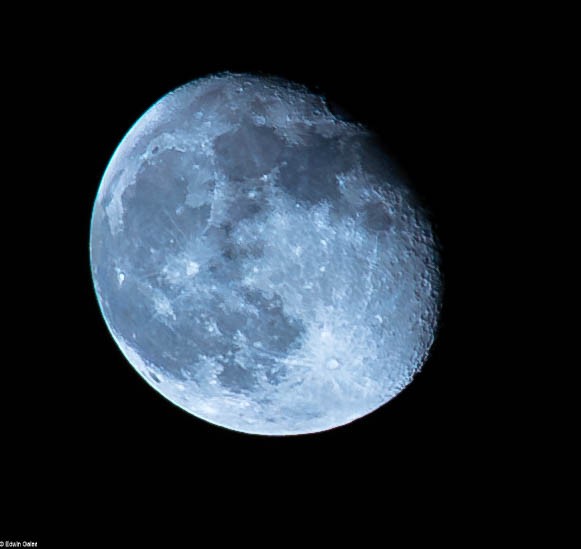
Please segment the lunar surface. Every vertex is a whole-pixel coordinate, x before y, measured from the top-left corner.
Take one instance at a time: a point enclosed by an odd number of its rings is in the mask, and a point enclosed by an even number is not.
[[[323,98],[298,85],[279,79],[240,74],[223,74],[194,81],[164,96],[137,121],[118,146],[105,172],[94,206],[90,240],[91,263],[95,290],[107,327],[127,359],[151,386],[176,405],[208,422],[248,434],[283,435],[317,432],[346,424],[375,410],[397,395],[421,368],[435,336],[440,305],[441,287],[438,255],[432,227],[405,179],[369,130],[336,114]]]

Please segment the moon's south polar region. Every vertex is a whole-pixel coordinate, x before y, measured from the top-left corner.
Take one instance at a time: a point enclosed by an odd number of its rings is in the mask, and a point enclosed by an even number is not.
[[[94,205],[90,242],[93,280],[100,306],[110,332],[130,363],[156,390],[184,410],[215,424],[246,433],[280,435],[316,432],[346,424],[378,408],[400,392],[422,365],[435,335],[441,294],[437,251],[431,226],[405,180],[366,128],[335,115],[323,98],[284,80],[246,75],[224,74],[197,80],[169,93],[149,109],[125,136],[107,167]]]

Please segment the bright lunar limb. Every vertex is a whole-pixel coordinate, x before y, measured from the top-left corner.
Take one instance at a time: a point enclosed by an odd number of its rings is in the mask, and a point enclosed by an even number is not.
[[[90,242],[92,273],[97,297],[108,328],[129,362],[157,391],[185,410],[212,423],[237,431],[269,435],[301,434],[322,431],[351,422],[376,409],[399,393],[423,364],[437,329],[441,290],[438,256],[431,225],[409,186],[368,129],[335,115],[323,98],[285,80],[241,74],[223,74],[197,80],[171,92],[149,109],[125,136],[107,167],[94,205]]]

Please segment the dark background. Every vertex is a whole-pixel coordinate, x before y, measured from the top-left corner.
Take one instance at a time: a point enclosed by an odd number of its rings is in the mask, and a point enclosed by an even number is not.
[[[23,313],[18,325],[37,334],[36,342],[18,342],[19,379],[4,400],[9,420],[4,432],[5,446],[18,450],[6,453],[11,492],[23,500],[13,508],[53,516],[55,497],[64,495],[77,520],[86,520],[85,507],[103,496],[111,506],[133,505],[133,500],[156,501],[155,512],[183,497],[191,509],[242,510],[258,499],[262,520],[284,520],[283,506],[296,499],[293,512],[305,520],[324,509],[336,511],[334,521],[363,509],[383,513],[392,504],[411,515],[416,507],[437,510],[445,497],[465,519],[481,493],[487,491],[503,452],[494,397],[491,404],[491,355],[481,341],[482,329],[491,330],[487,301],[491,283],[487,240],[490,233],[480,222],[489,202],[485,166],[495,147],[487,120],[492,113],[490,98],[500,81],[490,78],[489,43],[451,25],[435,28],[429,20],[402,30],[394,22],[377,27],[356,23],[348,34],[332,28],[324,35],[305,28],[279,36],[237,34],[227,41],[207,31],[199,41],[182,40],[170,47],[147,36],[125,40],[122,33],[84,39],[80,30],[50,51],[43,62],[52,68],[41,80],[51,94],[44,126],[49,154],[41,169],[51,177],[34,205],[40,242],[35,242],[33,263],[45,269],[41,279],[32,270],[25,280],[37,293],[33,315]],[[105,167],[120,140],[141,114],[168,91],[195,78],[222,71],[274,74],[300,82],[323,94],[378,132],[391,154],[397,158],[429,208],[441,243],[445,292],[439,334],[427,363],[410,386],[384,407],[352,424],[318,434],[280,438],[240,434],[206,423],[177,408],[149,387],[125,360],[107,331],[92,289],[88,250],[91,208]],[[377,494],[385,501],[379,509],[372,501]]]
[[[332,53],[313,52],[295,59],[267,58],[247,59],[231,55],[189,64],[165,64],[149,70],[132,69],[107,62],[102,74],[91,83],[94,94],[89,113],[84,113],[86,169],[78,191],[80,220],[76,254],[83,261],[79,291],[90,359],[84,367],[92,371],[87,379],[88,395],[96,409],[86,409],[87,419],[101,433],[102,452],[111,444],[117,445],[116,460],[122,457],[131,465],[144,453],[162,460],[193,453],[193,461],[225,467],[235,455],[241,469],[264,467],[265,482],[284,463],[319,469],[322,477],[348,462],[369,467],[382,463],[389,456],[405,455],[409,466],[417,460],[416,468],[425,468],[426,464],[458,459],[468,448],[477,417],[473,400],[481,395],[474,381],[474,370],[479,368],[477,353],[470,346],[470,322],[461,312],[473,298],[466,249],[472,245],[470,231],[463,219],[474,180],[474,167],[467,162],[464,126],[470,93],[469,84],[462,79],[462,68],[444,58],[427,56],[410,63],[408,58],[389,60],[374,70],[361,59],[333,58]],[[348,426],[318,435],[283,438],[267,438],[234,433],[193,418],[162,398],[139,377],[126,362],[107,331],[92,292],[87,253],[89,215],[101,175],[115,147],[135,120],[156,100],[175,87],[197,77],[224,70],[277,74],[303,83],[327,95],[380,133],[392,154],[397,157],[431,209],[442,247],[445,293],[440,334],[428,363],[412,385],[393,401],[375,413]]]

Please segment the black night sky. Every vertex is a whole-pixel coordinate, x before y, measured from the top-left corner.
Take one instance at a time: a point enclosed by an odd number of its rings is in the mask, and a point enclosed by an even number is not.
[[[318,507],[343,504],[346,513],[375,493],[386,499],[415,495],[418,507],[436,506],[442,492],[457,501],[470,501],[487,482],[490,463],[496,459],[499,446],[492,429],[495,411],[488,408],[490,356],[478,338],[489,319],[484,312],[486,293],[481,292],[486,265],[479,250],[487,235],[476,219],[484,207],[483,145],[491,134],[482,132],[488,112],[480,69],[486,65],[486,52],[477,44],[463,47],[464,34],[393,33],[372,28],[352,34],[313,39],[308,31],[291,44],[282,37],[220,46],[214,41],[181,44],[176,55],[143,37],[141,42],[117,40],[114,47],[90,48],[79,32],[47,55],[51,78],[39,77],[54,97],[46,124],[53,136],[49,148],[56,151],[45,164],[54,190],[43,192],[38,204],[41,238],[34,261],[46,270],[33,324],[27,315],[27,328],[38,332],[38,343],[19,344],[16,356],[21,373],[3,403],[6,407],[3,445],[20,450],[6,453],[10,492],[21,494],[13,509],[28,509],[31,517],[54,513],[55,495],[63,493],[83,525],[83,506],[103,495],[113,506],[128,495],[150,497],[161,507],[184,495],[194,514],[203,507],[225,504],[245,507],[243,495],[250,493],[272,511],[288,499],[300,498],[300,512],[309,515]],[[319,434],[283,438],[246,435],[211,425],[180,410],[149,387],[124,359],[103,322],[92,287],[88,250],[91,209],[102,174],[116,146],[139,116],[169,90],[200,76],[224,71],[272,74],[300,82],[321,93],[376,131],[392,155],[397,158],[429,208],[441,243],[445,291],[439,334],[426,365],[410,386],[381,409],[349,425]],[[44,204],[55,204],[51,215],[46,215]],[[35,494],[34,503],[27,503],[26,493]]]
[[[461,90],[450,90],[446,85],[446,67],[391,64],[390,69],[379,72],[354,64],[352,71],[347,71],[346,59],[342,59],[341,70],[312,55],[307,61],[272,59],[251,61],[236,59],[228,63],[221,59],[188,67],[163,66],[153,71],[115,71],[115,87],[104,86],[97,95],[101,100],[92,114],[97,133],[91,135],[91,184],[83,195],[84,211],[88,217],[100,177],[113,150],[137,117],[168,90],[197,77],[226,70],[280,75],[306,84],[312,89],[321,92],[378,132],[392,155],[396,156],[430,208],[442,243],[446,290],[441,332],[429,362],[411,386],[392,402],[376,413],[342,429],[316,435],[286,439],[268,439],[229,432],[191,417],[160,397],[140,379],[126,363],[107,332],[90,289],[84,295],[92,352],[91,363],[103,373],[91,381],[91,395],[107,395],[107,410],[90,416],[99,423],[111,425],[111,437],[118,437],[121,444],[149,445],[157,440],[161,447],[168,444],[189,445],[189,440],[210,441],[210,445],[228,453],[240,447],[252,457],[255,451],[298,452],[319,446],[330,452],[339,451],[347,438],[356,446],[370,444],[374,451],[392,438],[404,446],[442,443],[449,436],[455,445],[459,429],[464,430],[465,416],[457,413],[467,395],[465,365],[460,357],[450,358],[455,346],[448,340],[454,311],[457,252],[449,213],[458,202],[450,203],[450,197],[465,192],[455,172],[460,166],[454,152],[461,129],[454,126],[459,120],[451,118],[451,109],[456,107]],[[88,235],[85,230],[78,242],[81,249]],[[425,89],[437,82],[441,83],[427,95]],[[87,264],[84,280],[91,282]]]

